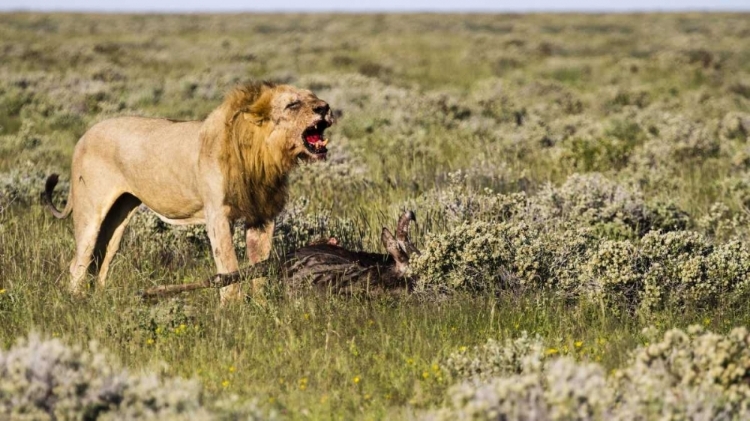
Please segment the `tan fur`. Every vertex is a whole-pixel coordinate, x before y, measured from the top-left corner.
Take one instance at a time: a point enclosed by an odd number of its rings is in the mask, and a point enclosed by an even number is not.
[[[255,262],[266,258],[270,250],[274,218],[286,203],[288,175],[300,159],[317,160],[325,155],[310,153],[301,137],[304,130],[316,124],[331,125],[332,119],[328,105],[310,92],[289,86],[266,83],[253,83],[233,89],[221,104],[203,121],[178,122],[173,120],[124,117],[106,120],[92,127],[79,141],[74,152],[71,175],[71,189],[66,209],[60,213],[51,203],[51,194],[57,180],[56,174],[49,177],[46,187],[48,206],[55,216],[64,217],[73,212],[76,242],[76,256],[71,265],[71,289],[78,291],[92,260],[99,267],[99,284],[104,283],[111,260],[118,247],[125,226],[135,208],[142,202],[167,222],[178,224],[206,223],[218,273],[230,273],[239,268],[232,244],[230,223],[244,217],[247,227],[248,255]],[[222,292],[222,299],[240,294],[236,287]]]

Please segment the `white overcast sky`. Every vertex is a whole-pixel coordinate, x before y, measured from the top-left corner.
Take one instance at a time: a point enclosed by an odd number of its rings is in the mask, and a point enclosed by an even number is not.
[[[479,0],[367,0],[363,1],[349,0],[276,0],[251,1],[231,0],[28,0],[0,0],[0,10],[7,11],[21,10],[36,11],[90,11],[159,12],[293,12],[297,11],[312,12],[367,12],[371,11],[386,12],[432,11],[437,12],[514,12],[537,11],[615,11],[619,12],[636,11],[750,11],[750,0],[619,0],[610,2],[598,0],[505,0],[501,1]]]

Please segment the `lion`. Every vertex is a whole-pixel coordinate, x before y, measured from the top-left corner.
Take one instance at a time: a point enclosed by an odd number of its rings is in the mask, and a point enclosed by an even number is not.
[[[310,91],[268,82],[253,82],[231,90],[220,105],[203,121],[181,121],[159,118],[121,117],[104,120],[90,128],[77,143],[72,158],[70,190],[65,208],[60,212],[52,202],[52,193],[58,179],[57,173],[48,177],[45,188],[45,205],[56,218],[65,218],[72,212],[76,245],[75,256],[70,265],[70,290],[78,294],[88,271],[98,272],[98,285],[104,286],[111,262],[118,249],[125,227],[136,209],[143,203],[166,222],[178,225],[205,224],[218,274],[238,271],[238,261],[232,242],[232,222],[241,219],[245,220],[247,256],[252,264],[267,258],[270,252],[275,218],[286,204],[289,172],[301,162],[326,160],[328,140],[324,131],[334,123],[330,106]],[[221,303],[242,296],[238,286],[234,285],[221,290]]]

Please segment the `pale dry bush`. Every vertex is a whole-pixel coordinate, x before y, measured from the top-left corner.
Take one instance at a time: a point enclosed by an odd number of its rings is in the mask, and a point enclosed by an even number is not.
[[[748,418],[750,406],[750,388],[748,381],[750,370],[750,335],[746,328],[736,328],[725,335],[704,331],[700,326],[692,326],[686,330],[672,329],[650,344],[637,348],[627,366],[615,372],[611,382],[617,391],[618,404],[614,407],[621,420],[639,418],[724,420]]]
[[[421,254],[412,261],[412,271],[418,278],[418,289],[426,291],[539,290],[545,290],[564,297],[585,299],[608,304],[615,311],[652,310],[669,306],[695,305],[699,307],[742,302],[750,292],[750,251],[743,242],[735,240],[715,245],[699,233],[688,231],[661,232],[652,230],[641,239],[608,240],[597,236],[595,231],[573,225],[559,225],[547,230],[543,224],[534,225],[523,221],[516,220],[509,222],[467,222],[442,235],[428,236]]]
[[[723,140],[732,140],[747,141],[750,136],[750,114],[737,112],[729,112],[723,118],[720,125],[720,134]]]
[[[750,173],[745,168],[734,175],[729,176],[717,182],[719,190],[723,197],[725,197],[728,203],[734,203],[743,209],[750,207]]]
[[[451,150],[461,143],[473,148],[476,144],[476,133],[488,126],[475,108],[453,92],[429,92],[416,95],[414,90],[386,84],[377,78],[354,74],[348,74],[335,77],[319,75],[301,77],[297,84],[309,87],[334,106],[335,113],[342,113],[338,124],[332,128],[345,139],[351,139],[346,148],[355,156],[362,156],[371,166],[382,165],[387,161],[379,157],[406,156],[418,159],[427,171],[433,171],[451,159]],[[334,138],[331,157],[336,154]],[[388,168],[382,168],[388,173],[399,172]]]
[[[4,208],[12,204],[29,205],[41,203],[41,196],[44,191],[45,181],[50,171],[48,168],[38,168],[29,161],[25,164],[5,173],[0,173],[0,209]],[[67,180],[61,180],[59,184],[62,188],[56,191],[53,197],[56,201],[66,196],[69,183]]]
[[[427,237],[421,253],[411,264],[413,272],[418,278],[418,289],[432,291],[467,290],[471,291],[492,290],[545,290],[567,297],[579,296],[581,286],[577,271],[588,259],[596,240],[590,229],[573,225],[559,226],[548,229],[542,224],[530,224],[524,221],[496,222],[477,221],[472,223],[467,222],[442,235]]]
[[[272,420],[277,418],[277,413],[263,410],[257,404],[257,400],[242,400],[233,394],[208,404],[204,402],[202,387],[197,381],[165,376],[155,372],[131,373],[121,368],[93,342],[87,347],[68,346],[58,339],[43,339],[33,332],[27,339],[20,339],[10,349],[0,351],[0,417],[9,421],[78,420],[163,420],[167,421],[190,420]]]
[[[582,277],[587,280],[585,289],[592,300],[603,302],[614,305],[611,309],[616,312],[623,305],[634,308],[638,306],[644,292],[644,282],[638,268],[639,263],[637,246],[628,240],[619,241],[604,240],[591,255],[590,260],[582,266],[584,273]]]
[[[431,236],[425,241],[422,253],[412,263],[413,272],[418,276],[420,289],[459,289],[472,291],[518,287],[522,283],[536,279],[546,279],[546,274],[537,272],[545,269],[540,262],[528,267],[519,267],[517,260],[518,250],[525,245],[533,247],[534,243],[524,244],[525,240],[536,237],[536,233],[528,234],[529,226],[506,223],[475,222],[462,224],[453,230],[441,236]],[[519,269],[526,270],[528,277],[523,280]],[[533,255],[544,251],[541,249],[525,253]]]
[[[531,212],[534,218],[545,220],[556,219],[567,219],[593,225],[607,223],[628,227],[640,232],[650,225],[648,211],[642,196],[610,180],[599,174],[572,174],[560,188],[548,185],[532,199]]]
[[[725,241],[731,239],[736,239],[747,232],[747,228],[750,222],[746,213],[733,212],[724,202],[714,202],[706,213],[696,220],[696,227],[707,236],[716,240]]]
[[[640,112],[633,117],[644,130],[646,138],[642,145],[633,150],[623,173],[635,182],[663,191],[683,185],[683,183],[674,177],[684,171],[686,165],[697,166],[716,158],[728,156],[734,147],[730,142],[722,141],[719,128],[720,124],[719,120],[698,116],[694,117],[674,110],[656,108]]]
[[[747,277],[750,272],[750,252],[743,243],[735,241],[714,246],[699,234],[687,231],[668,233],[652,232],[645,236],[642,242],[641,254],[645,260],[644,278],[646,285],[642,305],[653,307],[667,304],[682,305],[689,302],[703,307],[721,302],[730,303],[743,299],[747,293]]]
[[[104,355],[92,344],[87,350],[65,346],[59,339],[43,340],[38,335],[32,335],[27,339],[19,340],[15,346],[0,354],[0,412],[6,420],[36,420],[109,419],[126,420],[147,419],[192,420],[215,419],[203,406],[201,388],[196,382],[177,378],[165,378],[156,374],[133,375],[110,365]]]
[[[698,256],[698,250],[672,255],[669,248],[649,247],[664,238],[672,245],[679,238],[688,239],[688,231],[671,231],[683,228],[689,223],[688,215],[673,206],[660,204],[648,205],[640,194],[611,181],[598,174],[573,175],[560,187],[548,186],[536,195],[529,197],[524,194],[495,194],[490,191],[461,194],[465,189],[455,183],[448,189],[431,193],[423,202],[431,212],[444,215],[448,220],[462,218],[466,221],[439,235],[428,235],[420,255],[412,263],[412,271],[419,278],[418,287],[428,290],[451,290],[544,289],[566,297],[583,297],[599,301],[603,300],[633,309],[643,305],[648,308],[668,303],[693,302],[705,305],[719,299],[726,291],[741,296],[745,288],[742,282],[744,247],[729,248],[717,246],[717,256],[707,252]],[[688,260],[699,257],[706,269],[690,275]],[[708,240],[696,234],[694,241],[704,245],[707,250],[715,250]],[[702,286],[712,284],[706,292]],[[666,231],[649,231],[655,228]]]
[[[494,377],[525,373],[536,372],[541,370],[545,359],[544,344],[540,336],[531,337],[524,331],[519,338],[507,339],[502,342],[489,338],[486,343],[468,348],[464,347],[452,353],[443,361],[442,366],[444,372],[448,373],[453,381],[461,381],[471,379],[485,381]]]
[[[750,252],[743,242],[735,241],[714,245],[698,233],[687,231],[664,233],[655,231],[649,233],[639,242],[635,243],[628,240],[606,241],[600,244],[589,262],[581,268],[589,297],[616,306],[624,306],[631,309],[649,310],[674,305],[680,306],[689,304],[704,307],[717,304],[743,302],[749,292],[747,279],[750,274]]]
[[[579,362],[567,357],[547,358],[539,339],[529,342],[526,336],[505,342],[505,347],[493,341],[466,351],[455,352],[446,359],[445,366],[460,375],[453,377],[460,382],[448,389],[444,408],[426,413],[423,419],[438,420],[460,419],[483,420],[511,419],[524,420],[597,420],[604,419],[623,420],[681,419],[704,420],[741,420],[750,415],[750,387],[748,381],[750,370],[750,335],[746,328],[736,328],[726,335],[704,331],[700,326],[691,326],[687,330],[673,329],[658,337],[652,328],[645,333],[653,342],[638,347],[622,368],[616,369],[608,376],[599,364]],[[524,361],[534,361],[534,364],[518,364]],[[481,373],[494,373],[487,377]]]
[[[452,420],[456,419],[477,420],[496,420],[500,419],[527,420],[601,420],[607,413],[607,404],[611,402],[611,390],[607,388],[607,383],[603,368],[595,364],[576,363],[573,359],[565,357],[550,361],[543,370],[523,372],[502,377],[498,376],[483,382],[463,382],[448,389],[448,405],[424,418],[435,420]]]
[[[466,221],[479,220],[507,220],[514,217],[526,208],[528,199],[525,193],[498,194],[488,187],[479,189],[473,184],[509,184],[513,182],[508,170],[500,168],[495,168],[491,176],[486,173],[479,173],[480,167],[472,169],[463,169],[446,173],[442,178],[443,187],[433,189],[424,194],[391,207],[393,212],[398,212],[403,209],[415,209],[421,214],[444,221],[448,227],[454,227]]]
[[[469,169],[447,173],[444,185],[428,192],[413,200],[400,204],[399,208],[412,208],[447,221],[450,228],[464,221],[522,221],[531,225],[548,227],[569,226],[591,227],[603,237],[624,238],[633,238],[642,236],[649,231],[655,229],[670,231],[685,229],[691,224],[690,216],[672,204],[660,202],[647,203],[639,189],[612,181],[600,173],[571,174],[561,186],[546,184],[535,194],[530,196],[525,193],[499,194],[488,188],[478,189],[472,183],[479,177]],[[505,185],[519,185],[522,179],[509,176],[500,176]]]

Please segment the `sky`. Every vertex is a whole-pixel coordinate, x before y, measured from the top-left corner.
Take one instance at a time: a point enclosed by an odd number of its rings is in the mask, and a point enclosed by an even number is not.
[[[750,0],[621,0],[606,2],[599,0],[527,0],[523,1],[459,0],[320,0],[267,0],[263,1],[221,0],[23,0],[0,0],[0,10],[7,11],[25,10],[30,11],[93,11],[116,12],[293,12],[410,12],[418,11],[447,12],[511,12],[572,11],[595,12],[662,11],[750,11]]]

